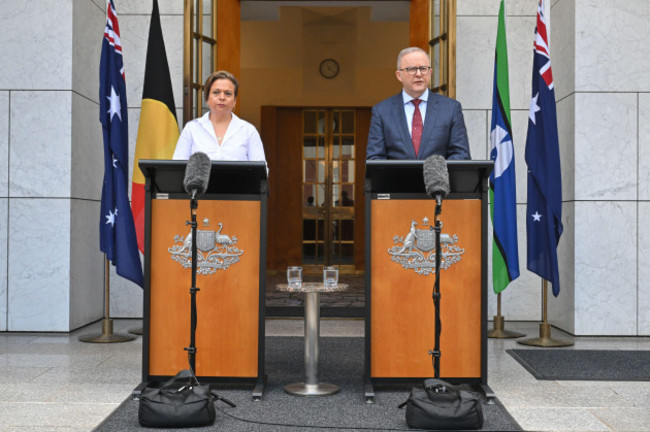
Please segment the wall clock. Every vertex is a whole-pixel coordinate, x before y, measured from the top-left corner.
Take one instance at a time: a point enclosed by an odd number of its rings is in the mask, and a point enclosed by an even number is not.
[[[339,63],[333,59],[329,58],[323,60],[320,64],[319,69],[320,73],[323,77],[327,79],[331,79],[335,78],[338,74],[340,69]]]

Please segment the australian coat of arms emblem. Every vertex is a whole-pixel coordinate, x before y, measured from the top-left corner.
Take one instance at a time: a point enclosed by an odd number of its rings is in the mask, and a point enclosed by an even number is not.
[[[417,222],[413,219],[408,233],[403,237],[396,234],[393,239],[395,245],[387,250],[390,255],[392,260],[400,264],[406,269],[412,269],[417,273],[421,275],[426,275],[435,273],[435,233],[433,225],[428,225],[429,219],[424,216],[422,228],[416,228]],[[461,260],[461,255],[466,251],[457,245],[458,237],[456,234],[450,235],[441,232],[440,236],[441,250],[441,269],[446,269]]]
[[[197,247],[197,274],[202,275],[207,275],[215,273],[219,269],[226,269],[231,265],[237,263],[244,251],[240,250],[237,246],[237,237],[227,235],[222,233],[223,225],[220,221],[218,224],[219,228],[216,232],[213,230],[203,230],[197,229],[197,237],[196,241]],[[185,237],[178,235],[174,235],[174,243],[180,243],[172,245],[168,250],[171,255],[171,259],[179,263],[185,268],[190,268],[192,264],[191,254],[192,236],[191,230]],[[210,221],[206,217],[203,221],[204,227],[208,227]]]

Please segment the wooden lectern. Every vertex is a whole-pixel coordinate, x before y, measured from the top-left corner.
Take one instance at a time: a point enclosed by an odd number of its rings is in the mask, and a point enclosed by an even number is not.
[[[424,378],[434,377],[433,360],[429,352],[434,349],[435,313],[432,297],[435,274],[435,201],[426,194],[423,176],[423,161],[383,161],[367,161],[365,187],[366,223],[366,261],[365,396],[367,401],[374,400],[374,385],[420,383]],[[491,394],[487,382],[487,259],[488,178],[494,164],[490,161],[447,161],[451,190],[442,203],[441,260],[440,288],[441,337],[440,377],[453,383],[469,383],[481,385],[486,394]]]
[[[264,383],[265,287],[267,199],[268,188],[265,162],[216,162],[212,164],[207,192],[199,198],[196,212],[197,228],[197,291],[196,375],[202,381],[238,384],[254,384],[253,399],[261,398]],[[187,161],[141,160],[139,165],[146,179],[145,226],[145,269],[142,383],[164,380],[189,367],[187,348],[190,344],[191,228],[186,222],[191,220],[190,199],[182,187]]]

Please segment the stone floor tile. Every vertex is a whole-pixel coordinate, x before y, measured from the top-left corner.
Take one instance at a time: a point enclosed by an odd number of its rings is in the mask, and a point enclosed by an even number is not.
[[[601,408],[597,410],[593,410],[593,414],[614,431],[629,431],[646,430],[650,429],[650,406],[647,405],[643,408],[618,408],[614,409],[608,408]],[[640,429],[640,425],[646,425],[646,429]]]
[[[602,422],[589,411],[578,409],[556,408],[522,407],[506,407],[522,428],[527,431],[551,431],[555,432],[574,431],[612,431],[609,427]]]
[[[8,427],[10,428],[0,430],[0,432],[88,432],[90,428],[86,427],[76,427],[72,426],[58,427],[33,427],[29,426],[25,427],[21,426],[17,426],[15,427]]]
[[[513,390],[509,391],[507,395],[500,393],[499,397],[506,406],[529,407],[566,407],[585,408],[608,407],[622,407],[630,404],[627,400],[610,389],[606,387],[561,387],[556,385],[556,389],[552,391],[540,384],[531,386],[527,385],[521,386]]]
[[[0,383],[20,383],[31,382],[52,368],[50,367],[32,367],[14,366],[0,365]]]
[[[11,403],[1,402],[0,407],[0,427],[4,428],[17,427],[34,427],[38,426],[51,427],[66,427],[70,428],[83,426],[90,429],[98,424],[120,404],[114,403],[45,403],[41,402],[23,403]]]

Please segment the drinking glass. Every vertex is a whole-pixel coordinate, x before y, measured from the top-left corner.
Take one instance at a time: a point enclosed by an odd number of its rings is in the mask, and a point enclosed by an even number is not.
[[[289,287],[294,288],[300,288],[302,284],[302,267],[298,266],[290,266],[287,270],[287,279]]]
[[[323,282],[326,287],[335,287],[338,283],[338,268],[334,266],[328,266],[324,267],[323,274]]]

